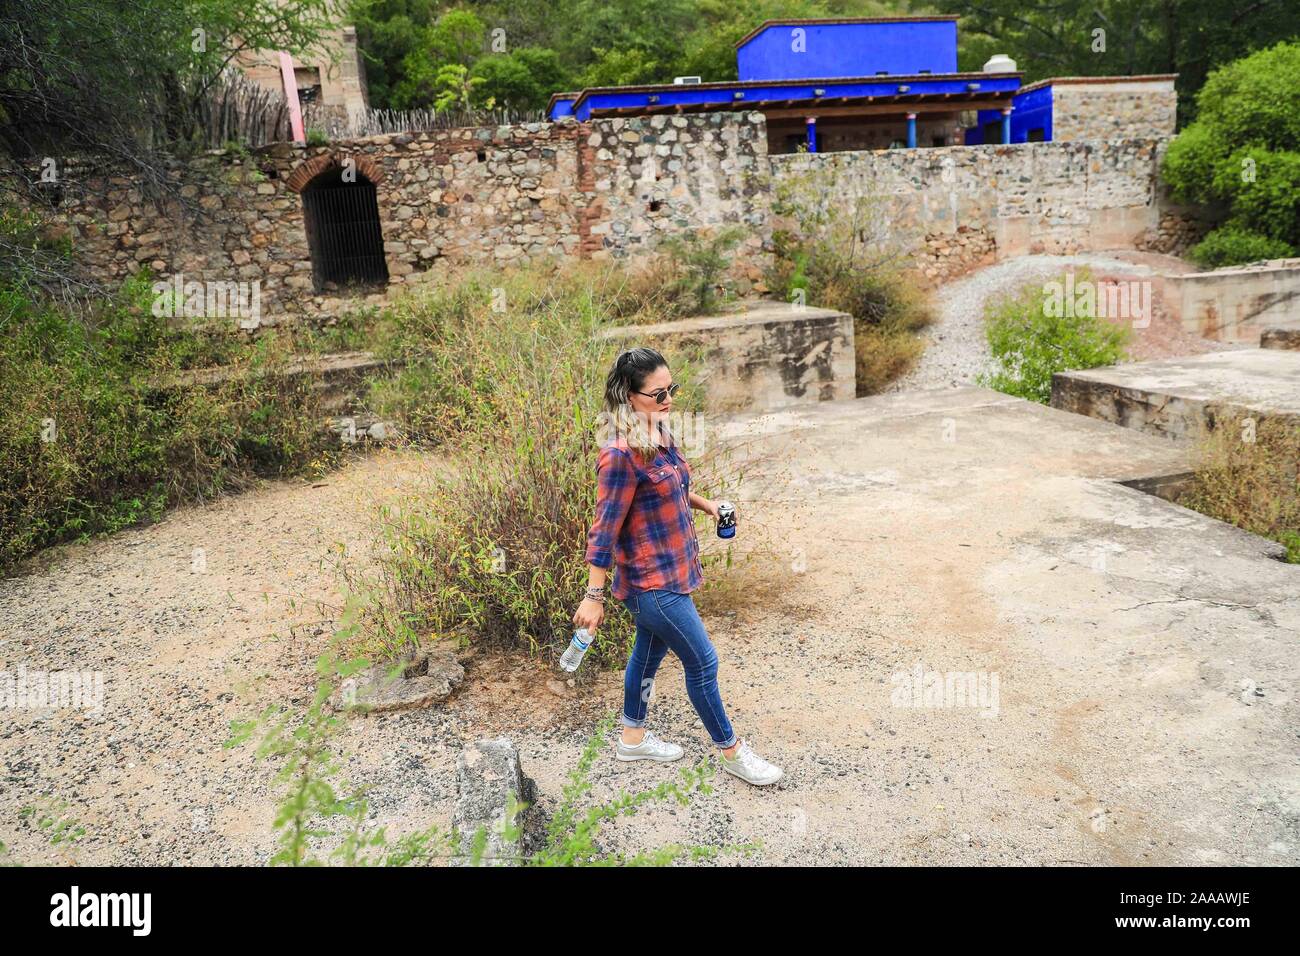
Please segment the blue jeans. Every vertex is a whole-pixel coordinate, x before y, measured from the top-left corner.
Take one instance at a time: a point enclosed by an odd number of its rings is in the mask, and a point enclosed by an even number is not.
[[[687,693],[711,739],[718,747],[729,748],[737,741],[720,698],[717,681],[718,659],[690,595],[657,589],[631,593],[624,601],[636,622],[636,641],[625,672],[625,696],[622,723],[630,727],[643,727],[646,721],[647,705],[654,676],[665,654],[671,649],[683,663]]]

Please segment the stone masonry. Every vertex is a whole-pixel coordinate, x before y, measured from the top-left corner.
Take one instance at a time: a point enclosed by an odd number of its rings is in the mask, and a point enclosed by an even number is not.
[[[1101,140],[1172,137],[1175,131],[1177,104],[1174,75],[1106,78],[1101,77],[1054,78],[1050,81],[1054,103],[1053,120],[1053,137],[1059,141]]]
[[[375,302],[429,271],[472,264],[499,265],[548,257],[629,258],[649,253],[666,236],[738,226],[745,232],[735,271],[756,279],[771,248],[773,188],[781,178],[813,168],[829,173],[844,196],[879,196],[894,234],[923,274],[937,281],[1008,255],[1131,247],[1160,228],[1160,202],[1155,186],[1161,140],[1137,139],[768,156],[764,116],[757,112],[698,114],[455,129],[371,137],[310,148],[280,144],[255,151],[211,154],[173,169],[174,196],[155,202],[129,176],[67,167],[59,226],[96,275],[119,280],[146,267],[160,279],[181,273],[187,281],[260,281],[264,325],[293,317],[337,315],[353,302]],[[334,289],[315,285],[301,193],[317,176],[335,176],[350,167],[375,184],[389,288]]]

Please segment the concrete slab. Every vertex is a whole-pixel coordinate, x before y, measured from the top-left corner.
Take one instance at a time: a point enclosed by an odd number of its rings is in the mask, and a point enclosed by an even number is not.
[[[644,819],[620,846],[652,845],[664,835],[764,841],[760,862],[935,864],[1295,864],[1300,861],[1300,704],[1300,568],[1274,560],[1275,544],[1119,483],[1188,469],[1186,446],[978,388],[912,393],[802,407],[726,425],[733,437],[749,441],[757,468],[739,496],[739,543],[776,549],[787,585],[757,588],[732,618],[705,613],[721,658],[721,691],[736,729],[788,774],[772,792],[720,782],[717,797],[692,805],[689,820],[663,819],[661,831]],[[660,735],[706,752],[673,664],[659,679],[651,723]],[[999,679],[997,707],[915,705],[914,685],[956,674]],[[659,775],[643,768],[617,777],[617,787],[641,787]]]
[[[1053,375],[1051,406],[1154,434],[1179,439],[1191,439],[1223,412],[1254,415],[1261,418],[1280,416],[1300,420],[1300,351],[1252,348],[1210,353],[1182,358],[1132,363]]]

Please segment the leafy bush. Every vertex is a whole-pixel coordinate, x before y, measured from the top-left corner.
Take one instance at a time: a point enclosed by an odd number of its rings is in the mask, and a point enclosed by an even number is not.
[[[697,232],[674,235],[660,242],[658,263],[661,269],[662,297],[670,316],[706,315],[716,310],[722,300],[732,294],[723,279],[732,262],[731,253],[745,235],[742,229],[728,228],[711,235]]]
[[[1177,136],[1166,153],[1162,173],[1177,199],[1226,209],[1227,222],[1193,253],[1201,265],[1229,265],[1261,258],[1293,255],[1300,246],[1300,207],[1294,200],[1300,189],[1300,43],[1282,43],[1239,60],[1213,72],[1197,97],[1197,119]],[[1220,232],[1229,232],[1231,237],[1217,238]]]
[[[1198,462],[1189,491],[1178,498],[1180,504],[1253,533],[1277,540],[1287,546],[1289,562],[1300,563],[1300,428],[1282,419],[1231,415],[1223,418],[1197,443]]]
[[[1052,374],[1059,371],[1091,368],[1114,364],[1126,358],[1126,345],[1132,334],[1130,328],[1087,315],[1054,314],[1043,286],[1032,282],[1013,295],[989,302],[985,310],[986,334],[997,368],[991,373],[983,373],[977,378],[980,384],[998,391],[1046,404],[1050,401]],[[1076,283],[1090,280],[1090,275],[1082,270],[1076,274]]]
[[[1243,231],[1230,227],[1224,227],[1215,230],[1188,251],[1188,257],[1202,268],[1213,269],[1261,260],[1285,258],[1294,254],[1295,250],[1283,242],[1254,233]]]
[[[178,327],[152,315],[149,277],[143,275],[128,282],[119,296],[100,302],[87,315],[75,314],[16,286],[0,287],[0,390],[8,399],[10,427],[0,433],[0,569],[44,546],[157,518],[168,504],[204,498],[246,485],[257,477],[281,475],[301,469],[319,451],[320,421],[310,374],[290,378],[273,374],[292,355],[290,344],[273,336],[251,343],[235,334],[217,337]],[[212,387],[167,387],[184,370],[220,362],[236,374]]]

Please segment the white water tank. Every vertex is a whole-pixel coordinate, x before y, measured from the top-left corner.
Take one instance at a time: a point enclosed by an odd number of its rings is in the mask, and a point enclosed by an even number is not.
[[[983,72],[988,73],[1009,73],[1018,71],[1016,62],[1007,55],[999,53],[992,56],[983,66]]]

